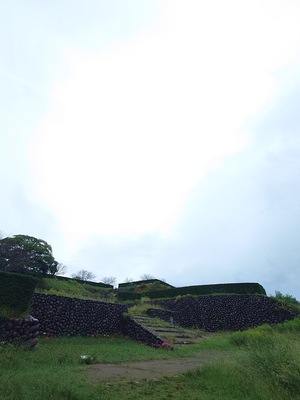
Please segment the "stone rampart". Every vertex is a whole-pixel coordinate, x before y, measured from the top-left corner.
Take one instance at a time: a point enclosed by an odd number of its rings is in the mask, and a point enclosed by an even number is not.
[[[277,301],[266,296],[260,295],[253,295],[242,294],[238,295],[227,295],[205,296],[194,297],[190,296],[174,299],[155,301],[153,303],[162,305],[167,311],[153,309],[148,312],[151,317],[158,317],[168,321],[172,318],[174,322],[185,327],[189,327],[203,329],[207,331],[230,330],[234,331],[243,330],[260,325],[265,323],[269,324],[280,323],[286,320],[292,319],[295,315],[290,311],[281,307]]]
[[[17,343],[18,344],[26,345],[30,347],[34,347],[38,342],[38,337],[40,333],[39,323],[37,319],[30,316],[27,318],[13,318],[6,320],[0,320],[0,341]]]
[[[127,310],[127,306],[118,304],[100,302],[93,300],[85,300],[59,296],[36,293],[33,295],[31,311],[32,315],[39,320],[41,332],[49,336],[73,336],[77,335],[84,336],[98,334],[112,334],[121,332],[123,319],[122,314]]]
[[[152,333],[130,318],[123,315],[127,310],[129,306],[119,304],[107,303],[91,300],[85,300],[66,297],[42,294],[35,293],[33,297],[31,312],[39,321],[41,333],[48,336],[74,336],[78,335],[83,336],[100,335],[121,334],[139,342],[154,346],[159,346],[164,341]]]

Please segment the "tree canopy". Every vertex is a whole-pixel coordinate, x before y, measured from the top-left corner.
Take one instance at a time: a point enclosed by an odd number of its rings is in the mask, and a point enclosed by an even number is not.
[[[31,236],[23,235],[17,235],[0,239],[0,271],[21,273],[44,274],[42,275],[51,274],[55,274],[57,271],[57,267],[58,263],[55,259],[52,252],[52,247],[45,241]]]

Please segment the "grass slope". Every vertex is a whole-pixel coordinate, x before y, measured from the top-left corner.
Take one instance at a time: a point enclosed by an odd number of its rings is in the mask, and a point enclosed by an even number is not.
[[[120,337],[86,337],[41,339],[39,348],[33,351],[5,344],[0,344],[0,395],[2,400],[39,400],[44,397],[50,400],[70,400],[129,399],[133,400],[150,399],[165,400],[169,399],[234,400],[300,400],[300,347],[299,343],[300,317],[292,321],[274,327],[266,326],[232,334],[223,333],[213,339],[206,340],[194,346],[184,347],[171,351],[144,346]],[[126,361],[174,358],[191,356],[203,350],[226,352],[228,357],[222,357],[213,364],[176,376],[155,381],[147,381],[120,383],[101,382],[92,384],[86,380],[85,373],[90,366],[81,363],[80,355],[88,354],[101,363],[119,363]]]
[[[65,281],[56,279],[48,278],[42,278],[38,283],[36,290],[37,292],[42,293],[63,296],[78,298],[83,299],[87,299],[103,301],[113,301],[114,297],[112,293],[112,289],[103,288],[94,286],[84,282],[80,283],[75,280],[71,280]]]

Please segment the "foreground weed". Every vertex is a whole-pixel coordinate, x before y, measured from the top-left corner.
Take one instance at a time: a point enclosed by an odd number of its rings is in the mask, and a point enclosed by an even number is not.
[[[300,332],[300,317],[297,317],[292,320],[279,324],[273,326],[273,330],[274,330],[278,332],[283,333],[287,332],[292,333]]]
[[[272,384],[280,389],[282,388],[292,395],[300,394],[300,356],[295,347],[292,347],[290,342],[280,335],[276,335],[276,338],[271,345],[255,347],[249,354],[250,365],[259,372],[263,376],[272,382]]]
[[[289,398],[298,398],[297,396],[300,392],[300,347],[295,332],[298,332],[299,318],[295,318],[297,319],[273,326],[267,325],[241,332],[236,332],[231,335],[231,343],[242,347],[247,348],[247,362],[249,369],[256,372],[261,377],[269,382],[271,387],[275,388],[279,392],[284,391]],[[285,334],[279,333],[280,332],[285,332]]]
[[[45,397],[49,400],[113,400],[117,399],[144,400],[150,399],[165,400],[171,399],[176,400],[188,399],[217,400],[299,400],[300,386],[300,347],[295,333],[281,334],[268,332],[273,338],[266,343],[265,339],[250,338],[248,345],[236,346],[228,334],[204,341],[194,346],[179,348],[172,352],[141,345],[121,337],[65,338],[41,339],[39,348],[34,351],[26,351],[20,347],[15,347],[10,345],[0,346],[0,366],[1,400],[39,400]],[[115,383],[101,381],[93,384],[85,380],[86,372],[91,366],[82,363],[80,355],[90,355],[100,362],[118,363],[124,361],[171,358],[191,356],[202,351],[226,351],[227,357],[216,358],[216,362],[185,374],[153,381],[146,381]]]

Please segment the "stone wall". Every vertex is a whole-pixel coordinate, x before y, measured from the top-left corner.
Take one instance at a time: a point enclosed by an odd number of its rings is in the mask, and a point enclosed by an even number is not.
[[[128,317],[124,317],[123,313],[127,311],[128,307],[127,305],[108,303],[90,300],[84,300],[59,296],[34,293],[32,303],[31,312],[39,321],[41,333],[50,336],[73,336],[78,335],[83,336],[99,334],[105,335],[118,333],[131,338],[136,341],[153,346],[160,346],[164,341],[139,324]]]
[[[40,333],[39,329],[40,329],[39,325],[38,320],[30,316],[27,318],[13,318],[6,320],[0,320],[0,339],[1,341],[17,343],[18,344],[26,345],[30,347],[34,347],[38,342],[38,337]]]
[[[0,322],[0,340],[27,344],[33,346],[37,343],[39,334],[44,334],[50,336],[73,336],[78,335],[83,336],[101,334],[105,335],[118,333],[137,341],[156,347],[162,344],[163,340],[132,319],[123,315],[127,311],[128,305],[106,303],[90,300],[84,300],[58,296],[34,293],[32,302],[31,313],[34,317],[24,319],[18,318]],[[228,330],[242,330],[265,323],[279,323],[293,318],[294,316],[291,312],[283,308],[274,300],[264,296],[246,295],[219,295],[215,296],[185,297],[180,299],[173,299],[150,302],[163,305],[167,310],[159,310],[153,309],[148,312],[150,316],[161,318],[170,321],[171,316],[174,322],[182,326],[203,329],[207,331]]]
[[[127,306],[118,304],[107,303],[91,300],[84,300],[60,296],[35,293],[33,297],[31,311],[32,315],[39,320],[41,333],[51,336],[68,335],[73,336],[78,335],[83,336],[97,334],[109,334],[120,333],[122,329],[122,323],[123,319],[122,314],[127,310]]]
[[[153,317],[158,317],[168,321],[172,317],[174,322],[185,327],[189,327],[203,329],[207,331],[230,330],[243,330],[266,323],[270,324],[275,323],[279,323],[294,318],[295,314],[281,307],[278,302],[268,297],[259,295],[219,295],[217,296],[184,297],[180,299],[173,299],[158,301],[154,303],[163,305],[167,311],[151,309],[148,314]]]

